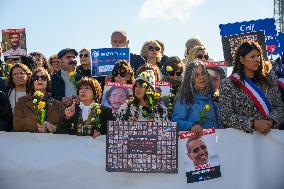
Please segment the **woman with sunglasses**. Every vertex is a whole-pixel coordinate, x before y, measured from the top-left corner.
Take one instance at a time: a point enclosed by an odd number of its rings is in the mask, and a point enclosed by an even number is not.
[[[124,60],[119,60],[115,65],[112,71],[111,80],[112,82],[116,82],[122,84],[133,84],[134,80],[134,72],[130,64]]]
[[[179,57],[175,56],[174,57],[170,57],[165,63],[163,67],[164,72],[165,74],[162,80],[163,81],[172,83],[171,84],[171,88],[170,92],[171,94],[169,98],[169,102],[167,103],[166,104],[168,108],[169,119],[170,118],[171,118],[173,107],[175,101],[175,97],[180,85],[183,78],[184,66],[183,62],[182,61]]]
[[[29,94],[25,96],[20,98],[17,103],[15,109],[13,121],[14,127],[16,131],[29,132],[48,132],[52,133],[55,132],[58,125],[62,120],[64,116],[64,107],[61,101],[54,100],[50,95],[51,89],[51,81],[50,76],[46,70],[42,66],[34,70],[28,83],[28,88]]]
[[[137,78],[134,84],[133,89],[133,94],[134,98],[133,100],[122,105],[116,114],[116,120],[119,121],[167,121],[168,119],[167,108],[160,104],[160,95],[155,92],[155,78],[154,74],[152,70],[147,70],[149,71],[142,72]]]
[[[80,101],[78,105],[74,100],[72,105],[65,110],[65,118],[58,128],[56,133],[65,134],[75,135],[82,136],[91,136],[95,138],[100,135],[105,135],[107,131],[107,125],[108,121],[114,119],[110,108],[107,108],[98,104],[102,94],[101,87],[97,80],[89,77],[85,77],[79,81],[77,87],[77,92]]]
[[[141,55],[146,61],[153,69],[159,69],[160,71],[161,72],[162,66],[163,66],[161,62],[162,54],[162,49],[158,41],[156,40],[149,40],[144,43],[141,50]],[[159,74],[163,75],[162,74],[162,73]]]
[[[76,74],[81,76],[80,77],[80,78],[87,77],[91,77],[91,65],[90,50],[85,48],[84,48],[79,51],[80,64],[82,65],[79,65],[76,69]]]
[[[184,78],[177,93],[175,106],[173,112],[172,120],[176,122],[180,131],[187,131],[191,130],[193,132],[198,136],[202,136],[202,129],[207,128],[221,128],[220,115],[219,104],[213,101],[213,93],[212,88],[209,81],[209,75],[204,65],[204,62],[198,59],[195,59],[190,63],[186,69],[185,73]]]
[[[16,103],[20,97],[26,96],[27,92],[27,89],[28,81],[31,75],[31,72],[29,68],[25,65],[21,63],[18,63],[14,64],[9,73],[8,80],[8,85],[9,89],[8,91],[8,95],[12,110],[14,113],[14,110]]]
[[[190,50],[186,59],[185,58],[185,62],[186,66],[195,59],[199,59],[205,62],[208,61],[209,58],[207,50],[204,46],[196,46],[194,47]]]

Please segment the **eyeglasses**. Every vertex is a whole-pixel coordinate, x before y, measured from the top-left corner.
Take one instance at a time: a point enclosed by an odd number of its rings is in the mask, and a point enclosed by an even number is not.
[[[199,59],[205,58],[204,59],[208,60],[209,56],[207,55],[198,54],[196,57]]]
[[[150,51],[156,51],[156,52],[160,51],[160,48],[158,47],[149,46],[148,49]]]
[[[16,77],[17,76],[18,77],[26,75],[26,73],[24,72],[21,72],[17,73],[13,73],[13,75],[11,76]]]
[[[122,77],[126,77],[127,73],[125,72],[119,72],[121,73],[117,72],[113,72],[112,74],[115,78],[116,77],[119,75]]]
[[[48,77],[44,75],[41,76],[35,75],[32,77],[32,81],[36,81],[40,80],[47,81]]]
[[[206,150],[207,148],[207,146],[205,145],[201,145],[201,146],[193,149],[192,151],[193,153],[197,153],[201,150]]]
[[[81,59],[84,55],[85,58],[87,58],[90,56],[87,54],[80,54],[79,56]]]
[[[178,72],[170,71],[168,72],[169,76],[174,76],[174,75],[178,76],[178,77],[182,75],[182,72]]]

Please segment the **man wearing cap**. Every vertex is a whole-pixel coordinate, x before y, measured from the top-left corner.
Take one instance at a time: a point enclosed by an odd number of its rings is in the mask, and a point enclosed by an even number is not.
[[[76,95],[76,91],[75,78],[72,77],[70,73],[74,71],[74,66],[78,65],[77,64],[76,58],[78,54],[76,50],[74,49],[67,48],[62,50],[57,54],[57,56],[61,65],[61,69],[57,72],[52,75],[52,95],[54,99],[61,100],[66,105],[70,105],[72,104],[72,100]]]

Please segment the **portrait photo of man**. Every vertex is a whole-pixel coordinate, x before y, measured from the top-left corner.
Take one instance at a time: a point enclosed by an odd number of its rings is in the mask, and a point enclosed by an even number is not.
[[[3,52],[4,57],[11,57],[11,58],[15,57],[19,57],[27,54],[25,47],[22,47],[21,44],[26,44],[25,43],[25,37],[21,38],[21,34],[19,34],[23,32],[17,31],[12,30],[10,31],[3,32],[3,36],[6,35],[8,35],[8,40],[6,36],[5,40],[6,38],[6,41],[4,41],[4,45],[5,43],[7,48],[8,49],[2,50],[6,52]],[[21,40],[24,40],[24,41],[21,42]],[[24,37],[24,33],[22,34]],[[24,32],[24,30],[22,31]]]
[[[206,164],[208,163],[208,150],[207,146],[202,139],[203,138],[192,138],[188,139],[188,140],[186,144],[187,152],[187,153],[188,158],[193,161],[194,166]]]
[[[104,105],[111,108],[113,111],[114,112],[118,110],[121,106],[123,104],[124,104],[130,95],[129,89],[128,88],[124,88],[115,86],[112,86],[106,93],[106,101]]]

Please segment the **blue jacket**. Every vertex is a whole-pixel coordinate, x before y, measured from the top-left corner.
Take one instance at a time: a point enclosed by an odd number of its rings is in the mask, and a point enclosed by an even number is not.
[[[213,105],[213,101],[211,97],[209,96],[202,95],[201,93],[197,92],[195,94],[195,100],[194,104],[186,104],[180,101],[180,99],[177,99],[174,109],[172,119],[172,121],[177,122],[178,127],[180,132],[181,131],[189,131],[193,125],[198,124],[200,125],[200,115],[199,110],[201,110],[205,112],[204,109],[205,105],[209,105],[210,106],[210,110],[206,113],[208,119],[203,122],[205,122],[203,126],[201,127],[206,128],[222,128],[221,124],[220,113],[220,107],[219,103],[214,102],[214,107]],[[218,117],[218,127],[216,123],[216,118],[214,108],[215,107]]]

